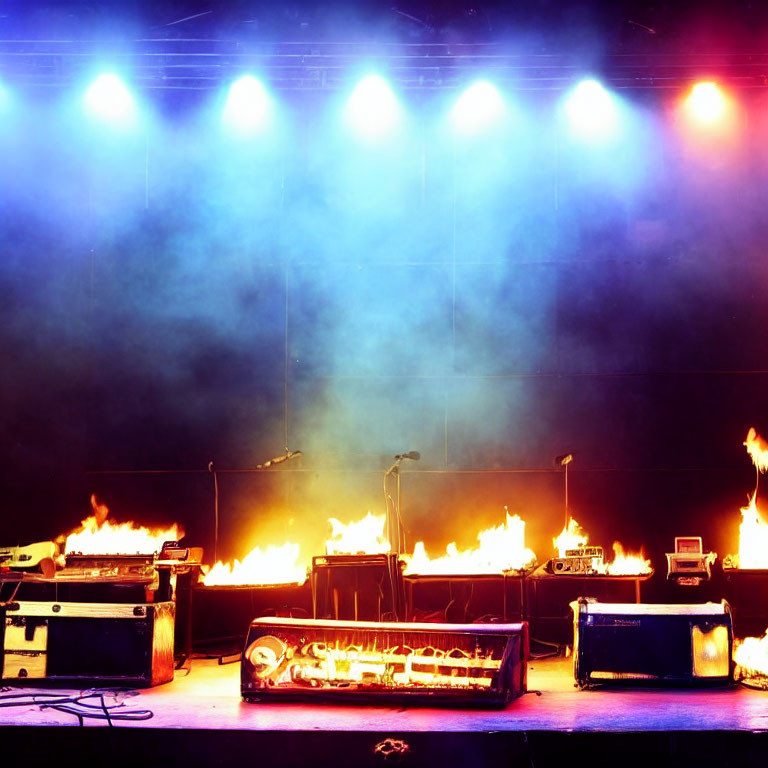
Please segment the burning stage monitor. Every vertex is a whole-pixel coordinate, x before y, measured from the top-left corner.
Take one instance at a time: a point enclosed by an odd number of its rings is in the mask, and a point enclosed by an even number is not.
[[[585,546],[579,548],[566,550],[564,557],[553,558],[551,562],[552,571],[557,574],[572,574],[589,575],[605,573],[603,548],[599,546]]]
[[[690,605],[600,603],[586,598],[579,598],[572,606],[574,613],[574,673],[577,683],[582,687],[601,684],[656,683],[699,685],[727,684],[733,681],[732,653],[733,637],[730,607],[727,602]]]
[[[247,700],[297,698],[336,700],[366,700],[405,701],[464,705],[470,703],[501,706],[525,692],[528,649],[527,624],[461,625],[441,624],[257,618],[251,623],[242,656],[241,675],[241,694]]]
[[[716,558],[716,553],[704,553],[701,537],[689,537],[675,537],[675,552],[666,554],[668,565],[667,579],[681,585],[696,586],[700,584],[702,580],[709,580],[711,576],[711,566]]]

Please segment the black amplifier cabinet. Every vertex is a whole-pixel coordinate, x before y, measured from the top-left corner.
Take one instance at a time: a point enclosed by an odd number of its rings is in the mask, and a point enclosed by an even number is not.
[[[58,574],[50,579],[34,574],[2,574],[0,578],[0,600],[8,601],[63,603],[110,603],[133,604],[154,602],[157,598],[157,578],[147,577],[91,577],[79,576],[74,578]]]
[[[750,636],[762,637],[768,626],[768,569],[746,569],[724,568],[725,582],[725,595],[733,610],[734,633],[736,637],[742,638]]]
[[[354,622],[258,618],[251,623],[242,656],[241,671],[241,694],[247,700],[303,699],[321,701],[367,701],[502,706],[526,691],[528,646],[527,624],[440,624],[384,622]]]
[[[311,577],[314,618],[321,619],[363,621],[404,620],[406,615],[403,575],[403,563],[396,554],[330,555],[314,557]]]
[[[641,602],[641,583],[650,578],[651,574],[628,576],[591,575],[575,573],[554,573],[551,561],[537,567],[525,580],[526,596],[526,617],[530,624],[531,642],[540,641],[565,646],[573,643],[573,623],[571,603],[580,597],[587,597],[606,602]]]
[[[3,681],[27,684],[35,681],[80,682],[148,687],[171,681],[174,674],[174,625],[175,607],[173,603],[136,604],[12,602],[2,608],[3,640],[3,656],[2,677]]]
[[[496,574],[434,575],[404,574],[407,615],[409,621],[430,621],[434,620],[452,623],[491,622],[519,622],[525,620],[525,572]]]
[[[671,604],[609,604],[581,598],[573,603],[574,619],[574,677],[580,686],[615,684],[723,685],[733,682],[732,646],[733,638],[730,607],[727,602],[693,605]]]
[[[220,652],[225,655],[240,654],[251,620],[261,616],[302,616],[308,618],[312,611],[312,598],[310,584],[308,579],[304,584],[248,585],[219,585],[213,586],[197,585],[192,589],[191,614],[191,647],[197,651]]]

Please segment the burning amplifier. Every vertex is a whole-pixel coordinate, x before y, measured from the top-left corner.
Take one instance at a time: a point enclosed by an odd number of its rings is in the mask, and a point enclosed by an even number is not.
[[[556,574],[597,574],[603,572],[604,555],[603,548],[599,546],[589,546],[581,548],[566,550],[564,558],[553,558],[551,562],[552,572]]]
[[[503,706],[526,691],[528,646],[527,624],[446,624],[357,622],[259,618],[251,623],[242,656],[241,673],[241,693],[245,700],[273,699],[378,700],[423,703],[485,704],[491,706]]]
[[[74,552],[65,554],[65,568],[61,573],[66,576],[79,577],[131,577],[154,576],[155,571],[154,566],[155,558],[154,553],[148,554],[86,554]]]
[[[733,639],[731,612],[727,602],[687,605],[602,603],[580,597],[572,606],[574,614],[574,677],[580,687],[610,684],[644,684],[661,683],[681,685],[708,685],[727,684],[733,681],[732,647]]]
[[[405,619],[405,592],[402,569],[403,564],[396,553],[382,554],[330,555],[313,557],[311,577],[314,619],[386,621]]]
[[[667,579],[682,585],[693,586],[698,586],[702,580],[709,580],[711,576],[711,567],[717,556],[715,552],[703,553],[702,537],[675,537],[675,553],[666,553],[668,564],[668,570]]]
[[[1,607],[3,639],[2,681],[29,684],[36,681],[107,683],[145,687],[172,681],[174,673],[174,617],[175,607],[173,603],[136,604],[11,602]]]

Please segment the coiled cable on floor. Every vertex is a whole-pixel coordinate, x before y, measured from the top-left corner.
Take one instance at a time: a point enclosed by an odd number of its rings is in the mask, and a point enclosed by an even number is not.
[[[153,718],[153,712],[148,709],[124,709],[126,699],[139,694],[136,690],[121,688],[93,688],[75,694],[31,691],[9,693],[7,688],[0,695],[0,708],[37,706],[42,710],[49,709],[77,716],[79,726],[84,724],[86,719],[105,720],[110,727],[117,722],[127,721],[131,722],[147,720]]]

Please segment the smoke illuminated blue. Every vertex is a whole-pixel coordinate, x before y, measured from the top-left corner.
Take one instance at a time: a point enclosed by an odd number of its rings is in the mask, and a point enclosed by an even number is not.
[[[106,73],[97,77],[95,81],[88,87],[84,97],[84,106],[87,113],[93,118],[101,122],[110,124],[116,127],[129,128],[136,122],[137,112],[135,101],[130,91],[123,81],[114,73]]]
[[[2,82],[0,82],[0,114],[2,114],[9,110],[11,105],[11,98],[10,91],[6,88]]]
[[[369,75],[360,81],[348,99],[345,109],[345,119],[350,128],[363,139],[372,140],[380,139],[394,132],[402,120],[402,110],[394,93],[385,79],[378,75]]]
[[[505,104],[498,90],[490,83],[486,81],[478,81],[465,90],[457,100],[450,114],[451,120],[456,131],[463,134],[470,134],[480,132],[492,126],[500,121],[505,111]]]
[[[17,372],[3,389],[11,413],[39,413],[38,462],[29,473],[30,488],[54,461],[66,468],[156,468],[253,466],[289,447],[303,450],[312,472],[281,474],[275,495],[287,498],[298,530],[335,514],[382,509],[381,477],[393,454],[419,450],[430,475],[404,477],[405,519],[416,535],[424,528],[457,530],[467,507],[473,534],[508,501],[517,504],[518,477],[543,477],[542,539],[561,520],[547,521],[546,493],[558,500],[558,481],[539,472],[557,452],[574,449],[608,466],[648,466],[654,455],[635,436],[667,390],[660,414],[676,416],[673,399],[685,400],[692,377],[674,375],[675,385],[646,383],[648,371],[744,370],[760,356],[759,341],[722,329],[722,355],[700,343],[703,329],[739,328],[757,327],[764,313],[759,300],[737,305],[740,292],[767,280],[759,255],[763,236],[765,171],[758,163],[702,174],[664,120],[667,90],[625,99],[583,85],[569,104],[574,123],[567,123],[548,85],[531,94],[469,79],[466,90],[426,85],[399,93],[400,80],[353,79],[344,94],[331,89],[271,90],[270,81],[249,77],[200,93],[157,88],[126,99],[143,126],[136,142],[109,131],[83,130],[82,89],[59,100],[26,98],[10,87],[12,115],[0,119],[0,199],[0,239],[10,257],[0,259],[2,337]],[[267,511],[266,473],[251,489],[247,473],[222,486],[233,535],[257,502]],[[442,472],[513,468],[492,484],[493,504],[473,495]],[[606,109],[622,143],[570,141],[568,127],[603,136]],[[209,487],[204,476],[189,485],[190,496],[202,498],[198,533],[207,531]],[[750,254],[742,278],[733,266],[743,243]],[[274,526],[284,541],[291,532],[282,518]],[[694,409],[680,417],[681,429],[694,422]],[[255,139],[231,142],[229,129]],[[614,423],[625,424],[614,447]],[[366,142],[395,132],[395,141]]]
[[[576,136],[585,140],[600,140],[610,138],[616,134],[619,122],[618,111],[614,98],[597,80],[585,80],[580,82],[567,98],[564,107],[571,132]]]
[[[245,75],[234,82],[230,87],[225,105],[222,114],[222,121],[225,127],[233,133],[242,136],[251,136],[264,130],[270,124],[273,109],[272,100],[264,85],[255,77],[251,75]]]

